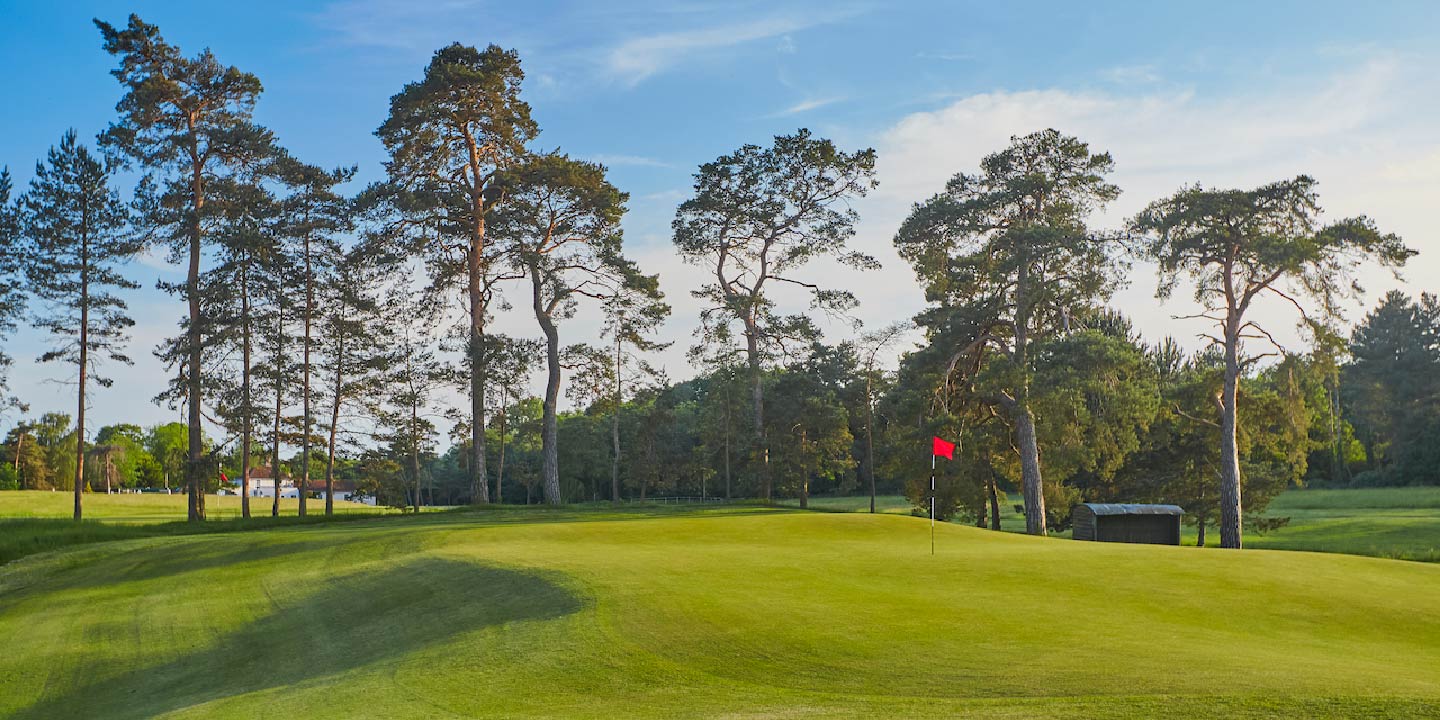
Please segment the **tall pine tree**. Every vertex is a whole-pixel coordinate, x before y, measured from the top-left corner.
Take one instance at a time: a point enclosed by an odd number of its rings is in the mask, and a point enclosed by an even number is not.
[[[695,177],[694,196],[680,205],[672,225],[675,245],[686,262],[707,268],[714,279],[691,293],[708,304],[701,317],[705,343],[724,346],[731,342],[730,324],[741,324],[751,385],[752,451],[762,498],[769,502],[772,490],[764,408],[763,370],[768,361],[785,348],[804,349],[821,334],[807,315],[781,315],[772,297],[774,288],[787,285],[803,289],[811,295],[813,311],[846,312],[857,304],[851,292],[826,288],[795,274],[811,261],[826,256],[857,269],[879,268],[872,257],[845,249],[859,216],[844,203],[864,195],[875,186],[873,148],[846,154],[829,141],[802,129],[789,136],[777,136],[770,147],[749,145],[701,166]]]
[[[102,359],[131,363],[123,351],[133,321],[126,313],[126,304],[111,289],[136,289],[138,284],[124,277],[117,268],[143,249],[143,244],[128,232],[129,210],[109,184],[111,165],[92,155],[71,129],[37,166],[29,189],[20,202],[22,232],[27,240],[26,276],[31,290],[47,310],[36,318],[35,327],[47,331],[53,339],[52,348],[40,357],[40,362],[61,361],[76,367],[77,395],[76,432],[77,458],[84,458],[87,395],[92,383],[107,388],[112,382],[94,371]],[[75,462],[73,518],[82,519],[83,462]]]
[[[116,107],[121,116],[101,137],[102,146],[140,166],[148,175],[141,185],[146,200],[138,223],[170,243],[172,259],[187,262],[186,281],[170,288],[185,297],[188,309],[182,341],[174,346],[184,357],[179,379],[186,407],[188,438],[187,482],[189,498],[188,518],[193,521],[205,519],[204,488],[208,474],[202,429],[203,361],[209,318],[204,317],[200,285],[203,251],[209,231],[207,204],[215,196],[209,184],[218,175],[252,157],[269,153],[270,134],[251,121],[254,105],[263,88],[257,77],[221,63],[207,50],[190,59],[161,36],[158,28],[132,14],[123,29],[96,19],[105,50],[119,59],[119,66],[112,72],[126,92]]]
[[[17,252],[0,252],[0,341],[16,329],[17,322],[25,306],[25,298],[22,291],[23,279],[21,262],[24,254]],[[0,247],[15,248],[20,244],[19,212],[11,203],[12,181],[7,168],[0,168]],[[8,381],[8,370],[14,360],[0,349],[0,418],[9,410],[21,408],[21,401],[9,395]]]
[[[1237,400],[1241,380],[1249,367],[1266,354],[1247,353],[1246,341],[1275,345],[1272,335],[1249,314],[1255,301],[1268,296],[1294,308],[1306,323],[1321,327],[1339,317],[1342,302],[1360,292],[1353,275],[1363,261],[1373,261],[1390,268],[1401,266],[1416,252],[1406,247],[1398,236],[1379,232],[1372,220],[1361,216],[1322,226],[1314,178],[1301,176],[1249,190],[1215,190],[1194,186],[1152,203],[1131,221],[1132,230],[1146,237],[1145,255],[1160,266],[1159,297],[1168,297],[1182,277],[1195,283],[1195,300],[1205,308],[1197,317],[1214,322],[1217,334],[1204,336],[1223,352],[1224,374],[1221,392],[1220,527],[1221,547],[1241,549],[1243,506]]]
[[[488,502],[484,427],[486,378],[484,333],[501,266],[488,233],[489,217],[503,197],[497,176],[526,155],[525,145],[539,132],[519,94],[523,77],[517,53],[491,45],[483,51],[456,43],[436,51],[421,80],[408,84],[391,99],[390,116],[376,132],[391,156],[386,165],[390,184],[382,193],[398,215],[391,230],[402,243],[427,254],[436,289],[448,291],[462,285],[467,309],[467,355],[471,401],[471,449],[472,499],[478,503]]]

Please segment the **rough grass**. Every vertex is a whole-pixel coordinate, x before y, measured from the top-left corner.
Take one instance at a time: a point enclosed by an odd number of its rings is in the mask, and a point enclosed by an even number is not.
[[[1440,566],[1314,553],[1204,552],[1183,548],[1066,542],[950,525],[938,527],[937,555],[930,556],[926,522],[896,515],[805,513],[743,508],[467,511],[217,535],[148,538],[80,547],[23,559],[0,569],[0,717],[220,718],[281,717],[928,717],[1435,717],[1440,706]]]

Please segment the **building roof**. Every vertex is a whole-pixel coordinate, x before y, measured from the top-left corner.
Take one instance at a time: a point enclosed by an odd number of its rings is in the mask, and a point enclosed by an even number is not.
[[[357,489],[355,481],[348,479],[337,478],[334,479],[334,487],[336,492],[353,492]],[[326,485],[324,477],[316,479],[311,479],[309,485],[309,490],[313,492],[322,492],[326,490]]]
[[[1096,516],[1105,515],[1185,515],[1183,509],[1176,505],[1160,504],[1103,503],[1082,503],[1079,507],[1085,507],[1091,510]]]
[[[255,480],[263,479],[268,480],[275,478],[273,472],[270,466],[261,465],[250,467],[250,479]],[[282,471],[280,479],[283,481],[290,478],[289,474]]]

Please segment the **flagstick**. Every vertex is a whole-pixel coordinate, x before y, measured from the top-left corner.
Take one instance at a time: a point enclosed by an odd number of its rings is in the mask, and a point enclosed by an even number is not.
[[[930,477],[930,517],[931,521],[930,525],[931,555],[935,554],[934,530],[935,524],[935,499],[936,481],[935,477],[936,467],[936,456],[932,451],[932,473]]]

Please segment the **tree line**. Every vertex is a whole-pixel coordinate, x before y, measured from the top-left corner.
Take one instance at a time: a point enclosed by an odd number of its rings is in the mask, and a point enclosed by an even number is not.
[[[1353,278],[1363,263],[1400,268],[1415,252],[1365,217],[1325,221],[1313,178],[1302,175],[1245,191],[1189,186],[1150,204],[1116,232],[1090,227],[1090,216],[1119,197],[1111,155],[1052,129],[1018,137],[914,206],[893,239],[928,302],[916,319],[828,344],[814,318],[852,318],[857,296],[823,281],[817,260],[872,271],[878,261],[849,247],[859,217],[851,204],[876,186],[874,149],[847,151],[805,129],[703,163],[672,224],[675,251],[707,277],[692,293],[703,305],[690,358],[698,377],[674,382],[647,362],[669,309],[657,280],[626,256],[621,225],[629,196],[610,182],[605,166],[539,147],[517,52],[455,44],[437,50],[419,78],[399,89],[377,134],[387,152],[384,179],[347,195],[357,167],[323,168],[302,162],[253,118],[261,81],[205,52],[189,57],[133,14],[123,28],[95,21],[124,94],[95,154],[68,131],[15,200],[8,174],[0,175],[0,229],[11,252],[0,263],[0,333],[14,328],[29,297],[39,301],[30,320],[53,340],[42,360],[71,365],[77,385],[73,457],[86,456],[86,396],[102,386],[101,361],[128,362],[125,260],[157,246],[186,269],[184,282],[160,285],[187,303],[177,333],[156,351],[174,374],[156,400],[184,410],[185,454],[180,467],[192,521],[205,518],[204,495],[223,470],[247,486],[255,465],[289,466],[303,487],[323,476],[327,513],[340,476],[398,504],[579,501],[684,493],[762,499],[855,491],[904,492],[928,505],[927,438],[934,434],[958,440],[960,456],[940,474],[938,512],[997,527],[1005,490],[1019,491],[1029,533],[1061,528],[1078,500],[1175,501],[1234,548],[1277,491],[1298,482],[1426,482],[1436,354],[1434,298],[1391,295],[1346,341],[1337,330],[1342,306],[1361,293]],[[1109,302],[1138,259],[1159,267],[1158,296],[1192,290],[1209,346],[1189,354],[1171,337],[1149,344]],[[1309,346],[1287,349],[1254,318],[1259,301],[1293,308]],[[565,342],[567,324],[585,304],[604,314],[600,344]],[[493,317],[514,303],[534,317],[535,339],[494,333]],[[141,175],[126,203],[113,184],[121,168]],[[81,518],[84,462],[68,480]],[[468,399],[463,409],[440,412],[437,400],[450,393]],[[785,307],[782,288],[808,296],[808,308]],[[544,378],[541,398],[528,395],[533,375]],[[562,394],[580,410],[561,412]],[[442,426],[453,442],[440,454]]]

